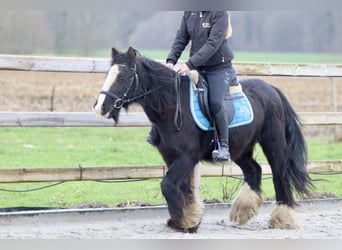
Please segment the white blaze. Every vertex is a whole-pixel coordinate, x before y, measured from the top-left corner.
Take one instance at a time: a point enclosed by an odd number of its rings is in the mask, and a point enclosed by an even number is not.
[[[119,66],[117,65],[113,65],[110,69],[107,75],[106,79],[102,88],[101,91],[108,91],[112,85],[115,81],[119,72]],[[94,109],[96,113],[97,117],[105,117],[109,114],[106,114],[102,115],[101,111],[106,95],[104,94],[100,94],[97,101],[97,104]]]

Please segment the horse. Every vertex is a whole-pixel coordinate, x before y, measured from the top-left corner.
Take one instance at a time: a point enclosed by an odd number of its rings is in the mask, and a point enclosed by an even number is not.
[[[170,218],[166,221],[167,226],[177,231],[195,233],[198,229],[202,219],[204,206],[200,198],[200,174],[199,169],[201,161],[212,161],[211,153],[215,146],[213,141],[214,131],[203,131],[197,127],[190,113],[189,102],[189,85],[184,77],[178,77],[177,72],[154,60],[141,56],[136,49],[129,47],[127,51],[121,52],[113,48],[110,68],[98,97],[92,108],[98,117],[113,119],[115,123],[119,123],[119,115],[122,108],[126,109],[134,102],[141,106],[152,125],[152,138],[167,167],[167,171],[160,184],[162,193],[166,200]],[[253,156],[255,145],[259,143],[271,168],[276,200],[274,209],[268,224],[269,228],[290,229],[295,229],[299,227],[295,214],[295,208],[297,204],[294,198],[294,192],[303,195],[308,193],[312,185],[312,181],[306,169],[307,157],[307,148],[301,129],[301,123],[299,118],[283,93],[276,87],[260,79],[240,79],[239,81],[245,94],[249,100],[254,111],[253,121],[247,125],[231,128],[230,132],[229,146],[232,160],[241,168],[244,178],[239,194],[235,198],[230,209],[230,221],[239,225],[245,224],[258,213],[258,208],[262,205],[261,190],[262,169]]]

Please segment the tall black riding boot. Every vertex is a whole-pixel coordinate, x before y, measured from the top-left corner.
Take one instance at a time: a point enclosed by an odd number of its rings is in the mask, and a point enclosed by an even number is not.
[[[214,160],[221,161],[226,161],[230,160],[230,155],[228,143],[228,134],[229,136],[228,127],[228,118],[223,108],[221,110],[214,115],[214,118],[217,131],[219,140],[219,147],[212,152],[212,156]]]

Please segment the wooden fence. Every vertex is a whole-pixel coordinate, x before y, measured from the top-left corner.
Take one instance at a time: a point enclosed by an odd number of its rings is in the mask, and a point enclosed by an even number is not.
[[[61,57],[22,56],[10,55],[0,55],[0,70],[10,70],[50,72],[70,72],[93,73],[104,73],[108,71],[109,67],[109,60],[101,58],[83,58]],[[240,75],[248,75],[279,76],[299,76],[336,77],[342,77],[342,64],[310,64],[276,63],[250,63],[234,62],[234,66]]]
[[[165,165],[150,165],[138,166],[128,165],[126,166],[108,166],[86,167],[80,166],[76,167],[52,168],[33,168],[11,169],[0,169],[0,183],[38,182],[70,181],[109,180],[134,179],[142,179],[161,178],[165,175],[167,170]],[[242,176],[242,171],[235,163],[226,163],[210,164],[202,163],[200,171],[202,177],[235,176]],[[321,161],[309,161],[307,167],[309,173],[323,173],[342,172],[342,160],[323,160]],[[261,163],[262,171],[263,174],[268,175],[272,173],[269,164]]]
[[[159,178],[165,175],[165,166],[161,165],[145,166],[84,167],[56,168],[42,168],[0,169],[0,183],[54,181],[68,181],[143,178]],[[76,58],[0,55],[0,70],[29,71],[70,72],[97,73],[105,73],[109,68],[109,60],[96,58]],[[113,120],[97,119],[94,113],[86,112],[0,112],[0,127],[114,127]],[[233,63],[240,75],[280,76],[321,77],[327,77],[331,78],[332,89],[336,90],[333,78],[342,76],[342,65],[314,64],[291,64],[269,63]],[[304,125],[342,125],[342,112],[305,112],[299,113]],[[206,166],[201,168],[202,176],[233,176],[242,174],[239,168],[232,163]],[[331,172],[342,172],[342,160],[335,161],[311,161],[308,165],[308,171],[312,173]],[[121,114],[120,123],[116,126],[140,127],[151,126],[144,113]],[[270,174],[269,166],[263,164],[263,173]],[[333,90],[331,98],[335,101],[336,95]]]

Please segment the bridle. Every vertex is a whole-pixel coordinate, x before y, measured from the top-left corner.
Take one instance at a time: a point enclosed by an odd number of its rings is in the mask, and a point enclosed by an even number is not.
[[[139,85],[139,80],[136,68],[136,65],[130,70],[135,73],[133,73],[129,80],[128,86],[124,92],[119,96],[109,91],[103,91],[105,90],[100,91],[100,94],[104,94],[109,97],[110,97],[115,100],[114,101],[113,108],[117,109],[121,109],[124,104],[127,104],[132,102],[140,98],[150,94],[160,88],[161,88],[161,85],[158,86],[150,90],[146,91],[131,98],[127,98],[128,93],[134,84],[134,82],[136,86],[136,90]],[[125,65],[119,65],[121,66],[128,67]]]
[[[112,98],[114,102],[112,109],[110,112],[114,109],[121,109],[125,103],[126,104],[127,104],[132,102],[140,98],[148,95],[162,87],[162,85],[160,85],[156,87],[135,96],[131,98],[127,98],[127,95],[130,90],[134,84],[135,82],[136,84],[135,90],[136,88],[136,91],[139,85],[139,80],[136,68],[136,65],[130,70],[134,72],[131,77],[130,77],[128,86],[126,90],[119,96],[109,91],[102,90],[100,93]],[[182,117],[181,114],[182,112],[180,96],[180,86],[181,88],[180,80],[180,76],[178,73],[175,79],[176,97],[176,109],[174,119],[174,124],[176,128],[177,131],[180,131],[182,127],[183,123]],[[121,66],[128,67],[125,65],[119,65]]]

